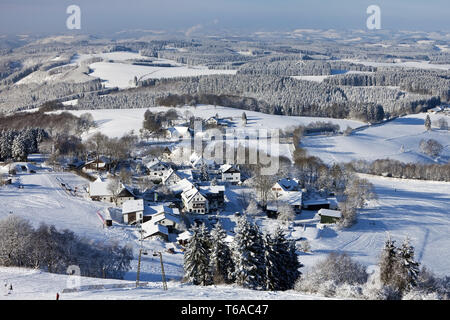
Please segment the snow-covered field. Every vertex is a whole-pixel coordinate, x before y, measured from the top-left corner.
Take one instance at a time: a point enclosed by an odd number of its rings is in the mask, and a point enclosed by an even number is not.
[[[235,125],[230,129],[244,129],[241,125],[241,117],[243,112],[245,112],[248,120],[245,129],[253,130],[262,129],[278,129],[287,130],[299,125],[307,125],[312,122],[319,121],[331,122],[337,124],[344,130],[347,126],[355,128],[365,125],[365,123],[352,120],[326,118],[273,115],[240,109],[209,105],[200,105],[196,107],[190,106],[176,108],[181,117],[187,112],[191,112],[194,116],[207,119],[217,114],[222,118],[226,118],[231,117]],[[112,137],[120,137],[132,130],[137,134],[142,126],[146,109],[98,109],[94,110],[69,110],[68,112],[78,116],[84,113],[91,113],[98,126],[87,133],[83,138],[86,138],[97,132],[101,132]],[[153,112],[166,111],[171,108],[165,107],[153,107],[148,109]]]
[[[89,68],[94,71],[88,75],[102,79],[105,83],[105,87],[117,87],[122,89],[126,88],[133,87],[133,80],[136,76],[138,80],[168,78],[217,74],[235,74],[237,70],[228,70],[210,69],[200,66],[190,66],[181,64],[170,60],[164,59],[151,58],[132,52],[114,52],[110,53],[86,54],[77,56],[72,62],[78,64],[80,64],[91,58],[98,57],[105,61],[89,64]],[[156,63],[172,64],[172,67],[164,67],[137,65],[126,63],[132,60],[141,60],[151,59]]]
[[[319,258],[333,251],[341,251],[349,254],[366,265],[373,265],[377,263],[380,252],[389,233],[392,239],[400,245],[407,235],[411,240],[411,244],[415,247],[416,259],[438,275],[442,276],[450,274],[450,268],[448,264],[450,260],[450,183],[429,181],[407,180],[361,175],[374,184],[378,199],[373,201],[368,208],[362,210],[357,223],[350,228],[342,231],[337,231],[331,228],[326,228],[317,234],[307,227],[305,233],[299,232],[298,234],[310,239],[313,254],[301,255],[299,259],[308,267]],[[313,233],[313,237],[308,235]]]
[[[122,63],[98,62],[90,65],[93,72],[89,74],[90,76],[97,77],[105,81],[105,87],[117,87],[123,89],[133,86],[132,81],[136,75],[138,80],[184,77],[189,77],[205,75],[220,74],[235,74],[237,70],[230,70],[208,69],[207,67],[189,66],[163,67],[146,66],[126,64]]]
[[[450,131],[446,130],[440,130],[434,127],[432,131],[427,132],[424,126],[425,113],[408,115],[380,125],[376,125],[356,131],[351,136],[309,136],[302,139],[302,147],[306,148],[309,154],[320,157],[324,161],[329,164],[340,162],[347,162],[360,159],[365,160],[372,160],[389,158],[405,162],[413,162],[432,163],[434,160],[428,156],[421,153],[419,148],[419,144],[422,139],[435,139],[444,146],[441,157],[441,162],[447,162],[450,158]],[[430,114],[432,122],[444,117],[450,123],[450,117],[440,114]]]

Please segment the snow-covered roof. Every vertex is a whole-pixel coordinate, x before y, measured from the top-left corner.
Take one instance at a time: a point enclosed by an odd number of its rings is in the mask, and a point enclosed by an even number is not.
[[[302,192],[300,191],[290,191],[283,193],[277,200],[285,202],[293,206],[301,206],[302,204]]]
[[[180,224],[180,219],[174,215],[173,215],[169,213],[163,213],[158,215],[153,218],[152,219],[153,223],[157,223],[163,220],[168,220],[173,222],[177,224]]]
[[[198,193],[200,193],[201,194],[197,188],[196,187],[192,187],[194,188],[187,189],[182,192],[182,197],[184,197],[188,202]]]
[[[222,165],[221,165],[219,169],[222,173],[226,173],[228,170],[232,169],[233,172],[234,170],[238,172],[240,171],[234,166],[230,164],[224,164]]]
[[[214,160],[212,159],[207,159],[200,155],[194,152],[190,157],[190,159],[189,159],[193,167],[197,167],[203,165],[211,166],[215,166],[216,164]]]
[[[315,198],[317,199],[312,199],[304,200],[303,203],[305,205],[315,205],[326,204],[330,204],[330,200],[329,200],[326,198]]]
[[[108,186],[111,180],[105,179],[98,177],[95,181],[90,183],[89,186],[89,193],[91,197],[98,196],[113,196],[112,192],[109,190]],[[131,189],[120,182],[119,184],[118,191],[119,196],[121,195],[120,194],[126,190],[132,195],[133,195],[133,193]]]
[[[144,206],[144,216],[157,215],[163,213],[165,213],[173,215],[179,215],[179,210],[176,208],[171,208],[163,204],[158,204],[160,205],[154,205]]]
[[[180,136],[185,136],[189,134],[189,127],[183,126],[175,126],[167,129],[170,132],[171,136],[177,135]]]
[[[109,158],[108,158],[104,156],[100,156],[98,160],[99,166],[100,167],[106,166],[105,165],[110,163]],[[97,163],[97,158],[94,159],[86,162],[85,165],[88,165],[93,163]]]
[[[104,196],[108,195],[108,196],[112,195],[111,191],[109,190],[108,189],[108,184],[109,182],[100,177],[98,177],[95,181],[90,183],[89,188],[89,192],[90,196]]]
[[[332,217],[337,218],[341,218],[342,216],[342,215],[341,211],[335,210],[321,208],[318,212],[319,215],[324,216]]]
[[[187,179],[183,179],[177,183],[173,185],[168,186],[168,187],[173,193],[178,194],[184,191],[185,190],[193,188],[194,184]]]
[[[289,191],[284,193],[275,200],[268,201],[266,208],[271,211],[277,211],[280,205],[284,203],[288,204],[291,206],[301,206],[302,204],[302,192],[300,191]]]
[[[213,185],[209,185],[207,186],[199,186],[199,191],[204,194],[212,194],[210,193],[216,194],[220,192],[224,192],[225,190],[225,186],[221,185],[217,185],[211,186]]]
[[[193,235],[191,231],[187,230],[183,232],[178,235],[177,240],[189,240],[192,236]]]
[[[143,211],[144,211],[144,201],[143,199],[139,199],[137,200],[128,200],[123,203],[122,208],[122,214],[126,214],[134,212]]]
[[[167,168],[169,168],[171,167],[167,164],[163,162],[156,158],[153,159],[146,163],[146,167],[149,169],[150,169],[155,166],[157,165],[161,165]]]
[[[294,179],[287,178],[283,178],[283,179],[278,180],[277,184],[285,191],[289,191],[298,188],[299,184],[298,185],[298,180]]]
[[[168,229],[167,227],[159,224],[154,224],[151,220],[146,222],[141,225],[142,229],[144,232],[144,237],[148,237],[154,235],[158,233],[161,233],[167,235],[169,234]]]
[[[163,184],[169,179],[171,175],[175,175],[179,177],[181,180],[181,178],[177,171],[176,171],[171,168],[170,168],[168,172],[163,176],[162,181]]]

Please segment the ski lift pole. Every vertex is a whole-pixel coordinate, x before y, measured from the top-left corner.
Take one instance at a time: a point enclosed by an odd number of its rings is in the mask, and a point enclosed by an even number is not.
[[[164,268],[163,264],[162,253],[160,252],[158,252],[160,257],[161,267],[162,276],[163,288],[165,290],[167,290],[167,285],[166,281]]]
[[[142,231],[141,224],[138,225],[140,236],[140,244],[139,255],[138,262],[136,284],[136,288],[139,287],[140,268],[141,263],[142,249],[143,244],[142,243]]]

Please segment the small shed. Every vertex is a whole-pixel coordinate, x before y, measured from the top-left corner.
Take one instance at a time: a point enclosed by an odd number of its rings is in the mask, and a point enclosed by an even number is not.
[[[318,215],[320,216],[320,223],[326,224],[329,223],[335,223],[342,218],[342,214],[341,211],[336,210],[324,209],[323,208],[318,211]]]
[[[192,232],[188,231],[184,231],[178,235],[177,240],[180,245],[186,246],[188,242],[191,238],[192,236]]]
[[[111,215],[110,208],[108,208],[105,210],[105,214],[104,223],[106,227],[111,227],[112,225],[112,219]]]

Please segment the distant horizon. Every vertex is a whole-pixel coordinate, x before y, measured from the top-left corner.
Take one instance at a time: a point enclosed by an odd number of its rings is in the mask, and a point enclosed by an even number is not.
[[[84,0],[3,0],[0,4],[0,34],[16,35],[25,34],[60,34],[64,33],[92,35],[114,33],[131,30],[163,30],[169,32],[184,32],[190,34],[228,30],[244,30],[248,33],[261,32],[275,32],[292,31],[296,29],[312,29],[327,30],[332,29],[341,31],[362,30],[373,31],[366,28],[366,21],[369,16],[365,11],[369,5],[378,5],[381,10],[381,30],[431,32],[450,32],[448,17],[450,10],[450,2],[446,0],[433,0],[426,2],[415,0],[399,0],[395,1],[383,0],[343,0],[338,2],[330,0],[313,1],[295,0],[214,0],[207,2],[200,0],[185,1],[181,0],[130,0],[126,2],[118,0],[98,0],[94,1]],[[67,30],[66,21],[69,16],[66,12],[67,7],[74,4],[81,8],[81,30]]]

